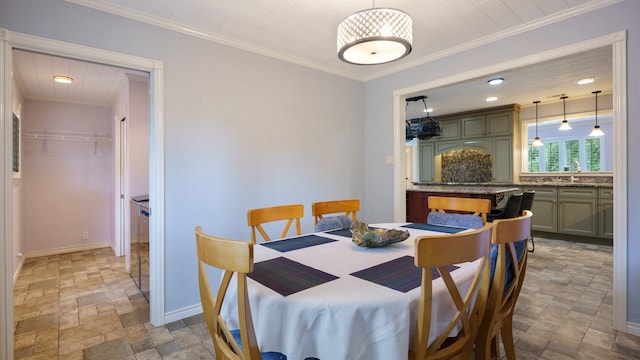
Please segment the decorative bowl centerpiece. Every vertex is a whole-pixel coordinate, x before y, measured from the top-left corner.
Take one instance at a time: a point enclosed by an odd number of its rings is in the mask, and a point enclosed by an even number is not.
[[[406,240],[409,236],[409,231],[405,230],[374,228],[369,228],[368,223],[357,221],[351,225],[352,237],[352,242],[361,247],[383,247],[388,245]]]

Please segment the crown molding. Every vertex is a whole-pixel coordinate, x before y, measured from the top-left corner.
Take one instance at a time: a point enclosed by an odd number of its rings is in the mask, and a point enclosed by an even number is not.
[[[365,82],[389,75],[431,62],[523,33],[555,23],[624,1],[625,0],[598,0],[589,2],[543,18],[490,35],[419,58],[369,75],[361,76],[346,72],[312,61],[255,45],[185,25],[118,5],[102,0],[65,0],[65,1],[134,20],[210,41],[255,53],[354,80]]]

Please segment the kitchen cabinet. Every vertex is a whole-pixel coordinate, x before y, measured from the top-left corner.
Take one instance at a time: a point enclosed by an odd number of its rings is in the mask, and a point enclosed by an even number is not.
[[[439,141],[435,143],[435,150],[437,155],[438,155],[451,150],[461,149],[462,147],[462,141]]]
[[[514,165],[512,160],[513,152],[512,137],[500,137],[493,139],[492,144],[493,145],[492,152],[493,153],[492,170],[493,181],[497,183],[512,183],[513,179]]]
[[[611,239],[613,238],[613,189],[609,187],[571,186],[532,186],[522,188],[536,191],[532,207],[533,216],[532,221],[532,230],[554,233]]]
[[[492,182],[499,183],[512,184],[517,179],[520,163],[519,104],[510,105],[446,115],[435,117],[442,125],[442,135],[428,140],[422,140],[419,144],[426,143],[434,144],[434,156],[453,150],[462,149],[475,149],[485,151],[492,154]],[[431,155],[431,148],[419,151],[418,169],[419,181],[437,181],[436,177],[440,172],[434,160],[426,157]]]
[[[599,188],[598,191],[598,237],[602,238],[613,239],[613,231],[614,227],[613,220],[613,188]]]
[[[447,121],[441,121],[442,129],[442,133],[438,140],[455,140],[460,139],[460,120],[451,120]]]
[[[489,113],[482,115],[464,117],[461,119],[462,129],[462,138],[474,138],[486,136],[492,136],[511,135],[513,131],[513,120],[512,111],[501,111],[496,113]]]
[[[420,165],[419,180],[422,182],[427,182],[434,181],[434,162],[435,150],[434,145],[435,144],[421,141],[419,144],[419,153]]]
[[[526,189],[536,190],[531,210],[534,214],[532,218],[532,230],[557,233],[557,188],[555,187],[527,187]]]
[[[558,212],[558,233],[597,237],[597,192],[596,188],[575,187],[568,187],[558,189],[558,201],[559,205]]]

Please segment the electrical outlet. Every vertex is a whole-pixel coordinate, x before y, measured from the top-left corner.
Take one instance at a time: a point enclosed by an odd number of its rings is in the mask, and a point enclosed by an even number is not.
[[[83,240],[89,240],[89,231],[84,231],[83,234]]]

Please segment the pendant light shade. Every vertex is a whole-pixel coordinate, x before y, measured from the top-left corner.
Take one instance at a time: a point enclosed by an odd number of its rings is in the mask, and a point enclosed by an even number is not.
[[[598,91],[594,91],[591,93],[595,94],[595,125],[589,136],[594,137],[604,136],[605,134],[600,128],[598,124],[598,116],[597,109],[598,111],[597,103],[597,99],[598,93],[602,92],[599,89]]]
[[[352,64],[363,65],[382,64],[397,60],[408,55],[412,49],[412,19],[403,11],[387,8],[375,8],[375,3],[373,8],[361,11],[353,14],[343,20],[339,25],[337,31],[337,46],[338,56],[341,60]]]
[[[535,105],[535,117],[536,131],[536,135],[533,141],[532,145],[538,147],[538,146],[542,146],[544,145],[539,136],[538,135],[538,103],[541,101],[535,101],[533,102]]]
[[[563,101],[563,120],[559,130],[563,131],[567,130],[571,130],[572,128],[566,119],[566,98],[569,98],[566,96],[562,96],[561,98]]]

